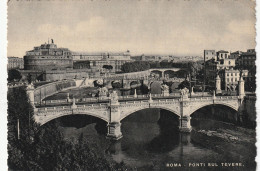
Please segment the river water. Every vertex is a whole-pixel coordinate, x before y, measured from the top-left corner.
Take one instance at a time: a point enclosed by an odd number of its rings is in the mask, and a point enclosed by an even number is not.
[[[117,141],[112,141],[105,139],[105,131],[99,131],[104,130],[106,125],[94,120],[89,123],[89,117],[85,116],[79,119],[82,125],[74,123],[78,126],[76,127],[71,125],[61,124],[60,130],[61,130],[66,138],[76,138],[82,133],[86,139],[91,139],[100,144],[108,144],[104,150],[106,155],[118,163],[122,162],[131,167],[144,170],[174,170],[178,169],[203,170],[254,170],[255,165],[253,161],[254,159],[255,147],[250,147],[253,143],[233,143],[225,141],[225,140],[200,137],[194,131],[191,133],[180,133],[177,128],[178,120],[173,114],[169,114],[168,111],[156,109],[149,109],[136,112],[123,120],[121,128],[123,136],[123,138]],[[209,126],[212,131],[212,126],[216,121],[218,128],[221,124],[225,128],[226,123],[212,120],[204,120],[199,123],[193,123],[193,129],[200,128],[203,123],[203,130],[207,127],[205,123],[213,122]],[[249,136],[247,131],[247,129],[240,130],[235,126],[233,125],[229,130],[233,131],[240,136]],[[230,162],[243,164],[239,167],[222,167],[220,163],[230,163]],[[207,167],[208,163],[212,163],[217,166]],[[87,120],[88,124],[83,124]],[[218,145],[217,149],[213,148]],[[251,138],[255,137],[251,134]]]
[[[66,118],[61,119],[61,124],[60,128],[66,139],[77,138],[81,133],[87,139],[94,141],[94,143],[100,144],[104,149],[106,156],[119,163],[123,162],[127,165],[138,170],[218,170],[255,170],[255,164],[254,159],[256,150],[254,145],[255,141],[255,131],[250,129],[241,128],[233,124],[218,121],[211,118],[203,119],[195,116],[203,116],[203,111],[197,111],[192,117],[192,122],[193,131],[190,133],[180,133],[178,130],[178,117],[166,110],[154,109],[147,109],[138,111],[122,120],[121,130],[124,137],[117,141],[112,141],[105,138],[106,134],[106,123],[89,116],[74,115],[79,118],[74,120]],[[208,130],[220,132],[223,135],[231,135],[238,137],[239,141],[232,141],[225,139],[198,133],[202,130]],[[211,112],[206,109],[207,114]],[[235,163],[234,166],[230,163]]]

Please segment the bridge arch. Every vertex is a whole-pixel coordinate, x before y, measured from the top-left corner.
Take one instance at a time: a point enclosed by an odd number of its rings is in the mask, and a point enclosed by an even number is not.
[[[169,75],[169,78],[171,78],[175,76],[176,74],[176,72],[174,70],[168,69],[169,70],[165,70],[164,73],[165,77],[167,75]]]
[[[221,103],[216,103],[212,104],[203,104],[196,107],[191,110],[190,109],[189,115],[192,115],[193,114],[200,109],[204,108],[204,107],[217,105],[222,106],[228,107],[228,108],[233,110],[237,112],[238,112],[238,108],[235,106],[229,104]]]
[[[122,115],[124,116],[120,117],[120,121],[121,121],[127,117],[135,113],[136,112],[147,109],[154,109],[152,108],[159,109],[163,109],[169,111],[173,114],[178,116],[179,118],[180,116],[180,115],[179,111],[174,110],[167,107],[159,106],[154,106],[150,107],[148,106],[144,106],[146,107],[141,107],[127,112]]]
[[[151,73],[155,74],[159,74],[160,79],[161,78],[163,74],[163,71],[155,69],[150,71],[152,72]]]
[[[69,112],[71,113],[65,113],[67,114],[62,113],[54,115],[53,115],[46,117],[42,118],[44,119],[38,118],[36,117],[38,116],[34,116],[36,121],[39,123],[40,123],[41,126],[55,119],[60,118],[64,116],[82,115],[92,116],[96,118],[98,118],[108,123],[109,122],[107,118],[97,115],[93,113],[87,112],[81,112],[75,113]]]

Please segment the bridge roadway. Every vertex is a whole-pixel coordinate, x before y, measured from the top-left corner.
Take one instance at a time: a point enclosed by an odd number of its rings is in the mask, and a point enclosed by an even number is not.
[[[123,98],[119,96],[118,97],[115,92],[109,97],[111,98],[106,97],[103,102],[95,103],[86,101],[85,103],[77,102],[74,98],[72,104],[61,104],[53,103],[53,105],[45,106],[36,106],[34,111],[34,115],[35,121],[42,125],[56,118],[68,115],[81,114],[90,115],[102,119],[108,123],[108,132],[107,136],[114,139],[118,139],[122,137],[121,128],[121,120],[133,113],[137,111],[149,108],[158,108],[167,110],[178,116],[180,120],[179,124],[180,131],[188,132],[191,131],[190,118],[191,120],[190,114],[191,115],[197,110],[205,106],[217,104],[227,106],[237,111],[239,117],[241,113],[240,109],[242,105],[243,97],[239,96],[218,96],[212,95],[202,96],[196,95],[189,97],[189,94],[182,94],[178,96],[156,96],[154,95],[148,98],[148,96],[137,96],[139,97],[128,96],[128,98]]]
[[[57,100],[44,100],[38,103],[35,102],[35,106],[38,107],[59,106],[63,106],[61,105],[67,106],[72,104],[72,99],[61,99]],[[92,97],[90,98],[76,98],[75,100],[76,104],[89,104],[100,103],[109,102],[111,98],[107,97]],[[150,96],[149,94],[144,94],[146,95],[136,95],[118,96],[118,101],[120,102],[127,101],[131,101],[148,100]],[[151,94],[152,98],[155,99],[166,99],[164,98],[172,99],[176,99],[181,97],[180,93],[171,93],[167,96],[166,96],[162,94]],[[209,93],[207,92],[199,92],[188,96],[190,97],[188,98],[195,97],[209,97],[213,96]]]

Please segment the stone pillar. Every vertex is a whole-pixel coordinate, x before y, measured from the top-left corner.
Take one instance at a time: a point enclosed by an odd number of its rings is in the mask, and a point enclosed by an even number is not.
[[[162,75],[162,78],[165,78],[165,75],[164,71],[161,71]]]
[[[135,88],[134,93],[134,98],[137,98],[137,93]]]
[[[76,109],[77,107],[76,103],[74,102],[76,101],[74,97],[73,98],[72,102],[73,101],[71,108],[72,109]]]
[[[108,129],[107,138],[110,139],[117,140],[123,137],[121,131],[121,123],[119,122],[112,122],[114,123],[110,123],[107,125]]]
[[[215,93],[215,89],[213,92],[213,98],[212,96],[213,100],[216,99]]]
[[[29,84],[26,89],[28,97],[30,102],[33,107],[35,106],[34,103],[34,88],[33,84]]]
[[[215,80],[216,82],[216,94],[218,94],[222,93],[221,86],[221,80],[219,76],[218,74]]]
[[[195,87],[191,87],[191,95],[194,95],[195,94],[193,88]]]
[[[69,92],[68,94],[67,92],[67,102],[70,102]]]
[[[243,98],[245,96],[244,87],[244,81],[242,77],[241,76],[241,80],[240,78],[238,85],[239,83],[239,90],[238,94],[240,98]]]
[[[149,95],[149,103],[152,103],[153,102],[151,92]]]
[[[191,117],[189,116],[183,116],[179,118],[179,128],[180,132],[191,132],[192,128],[190,122]]]
[[[121,128],[120,117],[120,112],[119,107],[120,105],[118,101],[118,97],[116,91],[112,91],[114,92],[110,94],[110,121],[107,126],[108,128],[107,138],[117,140],[121,138],[122,138]]]

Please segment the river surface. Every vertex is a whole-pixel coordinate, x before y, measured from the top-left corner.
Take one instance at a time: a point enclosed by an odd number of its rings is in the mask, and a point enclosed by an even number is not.
[[[220,139],[213,139],[210,137],[201,136],[194,130],[206,130],[208,129],[213,130],[214,125],[217,127],[228,128],[229,133],[239,136],[247,136],[246,140],[254,141],[254,131],[252,130],[241,128],[241,130],[236,126],[227,124],[219,121],[209,120],[206,119],[201,121],[199,119],[195,122],[196,119],[192,122],[194,131],[191,133],[179,133],[177,126],[178,124],[178,118],[168,112],[168,111],[156,109],[146,109],[135,113],[124,119],[121,127],[123,138],[117,141],[110,141],[105,138],[105,132],[100,130],[105,129],[106,124],[101,125],[95,121],[89,121],[88,115],[85,119],[80,119],[81,123],[79,123],[77,127],[71,125],[61,124],[60,129],[63,133],[65,138],[69,139],[73,137],[76,138],[81,134],[85,137],[94,141],[104,147],[105,154],[118,163],[123,162],[127,165],[138,170],[162,170],[236,170],[254,170],[255,164],[253,161],[254,159],[255,148],[252,146],[253,142],[247,143],[228,142],[228,141]],[[221,167],[222,163],[239,163],[243,166],[237,167],[227,166]],[[208,167],[209,162],[216,166]],[[89,123],[84,124],[84,120],[88,120]],[[248,135],[249,131],[252,135]]]

